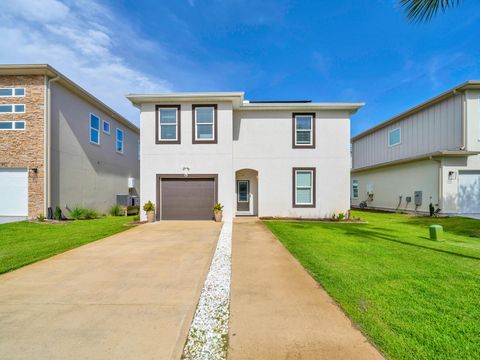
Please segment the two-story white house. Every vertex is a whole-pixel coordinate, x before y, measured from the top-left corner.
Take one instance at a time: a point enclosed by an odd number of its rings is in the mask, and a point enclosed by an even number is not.
[[[428,211],[430,202],[444,213],[480,213],[480,81],[468,81],[394,117],[352,138],[352,151],[351,200],[353,206],[358,206],[362,201],[366,201],[368,207],[393,210],[409,210]]]
[[[212,207],[217,201],[224,206],[224,217],[228,219],[240,215],[316,218],[328,217],[335,213],[345,213],[350,209],[349,194],[350,165],[349,148],[350,116],[364,104],[358,103],[268,102],[244,101],[244,92],[206,93],[133,94],[126,97],[140,109],[141,147],[140,154],[141,204],[150,200],[156,204],[157,219],[211,219],[213,215]]]

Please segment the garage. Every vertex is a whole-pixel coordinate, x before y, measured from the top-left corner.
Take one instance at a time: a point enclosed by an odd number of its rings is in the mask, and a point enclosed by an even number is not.
[[[160,210],[159,217],[163,220],[211,220],[213,217],[213,207],[216,201],[216,177],[198,177],[164,178],[159,178],[159,184]]]
[[[473,172],[459,172],[459,187],[458,191],[459,207],[459,212],[467,214],[468,213],[480,213],[480,171]]]
[[[0,216],[28,216],[28,169],[22,169],[0,168]]]

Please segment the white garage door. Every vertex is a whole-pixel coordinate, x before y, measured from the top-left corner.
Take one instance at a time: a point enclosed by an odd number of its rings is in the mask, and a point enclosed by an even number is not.
[[[28,173],[27,169],[12,169],[0,168],[0,216],[28,216]]]
[[[480,213],[480,172],[461,172],[459,175],[459,187],[458,191],[459,201],[459,211],[462,213]]]

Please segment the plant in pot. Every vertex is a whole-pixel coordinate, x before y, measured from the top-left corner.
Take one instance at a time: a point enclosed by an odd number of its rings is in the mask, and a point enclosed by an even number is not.
[[[146,213],[147,217],[147,222],[150,223],[154,222],[155,218],[155,205],[150,201],[148,201],[148,202],[144,204],[143,209]]]
[[[223,208],[224,206],[219,203],[216,203],[213,208],[215,220],[216,222],[220,222],[222,221],[223,213]]]

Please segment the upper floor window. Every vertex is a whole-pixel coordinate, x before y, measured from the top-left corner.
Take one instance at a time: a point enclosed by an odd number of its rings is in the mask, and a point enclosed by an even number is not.
[[[393,146],[397,145],[401,143],[401,129],[399,128],[397,128],[390,131],[389,130],[388,137],[388,146]]]
[[[293,168],[293,207],[315,207],[315,168]]]
[[[0,97],[21,97],[25,96],[25,88],[0,88]]]
[[[25,121],[0,121],[0,131],[3,130],[25,130]]]
[[[352,183],[352,197],[354,198],[358,198],[359,194],[359,181],[357,180],[353,180]]]
[[[315,113],[293,113],[293,148],[315,148]]]
[[[93,114],[90,114],[90,142],[99,145],[100,143],[100,118]]]
[[[181,124],[180,111],[180,105],[157,105],[156,138],[156,144],[180,144],[181,138],[180,128]]]
[[[193,117],[192,138],[192,142],[197,144],[202,143],[212,144],[213,143],[217,143],[217,105],[192,105]]]
[[[25,105],[23,104],[0,104],[0,113],[25,113]]]
[[[124,131],[118,128],[116,130],[116,151],[119,153],[123,153],[124,151]]]
[[[103,123],[103,128],[102,128],[104,133],[109,135],[110,133],[110,124],[109,122],[104,120]]]

